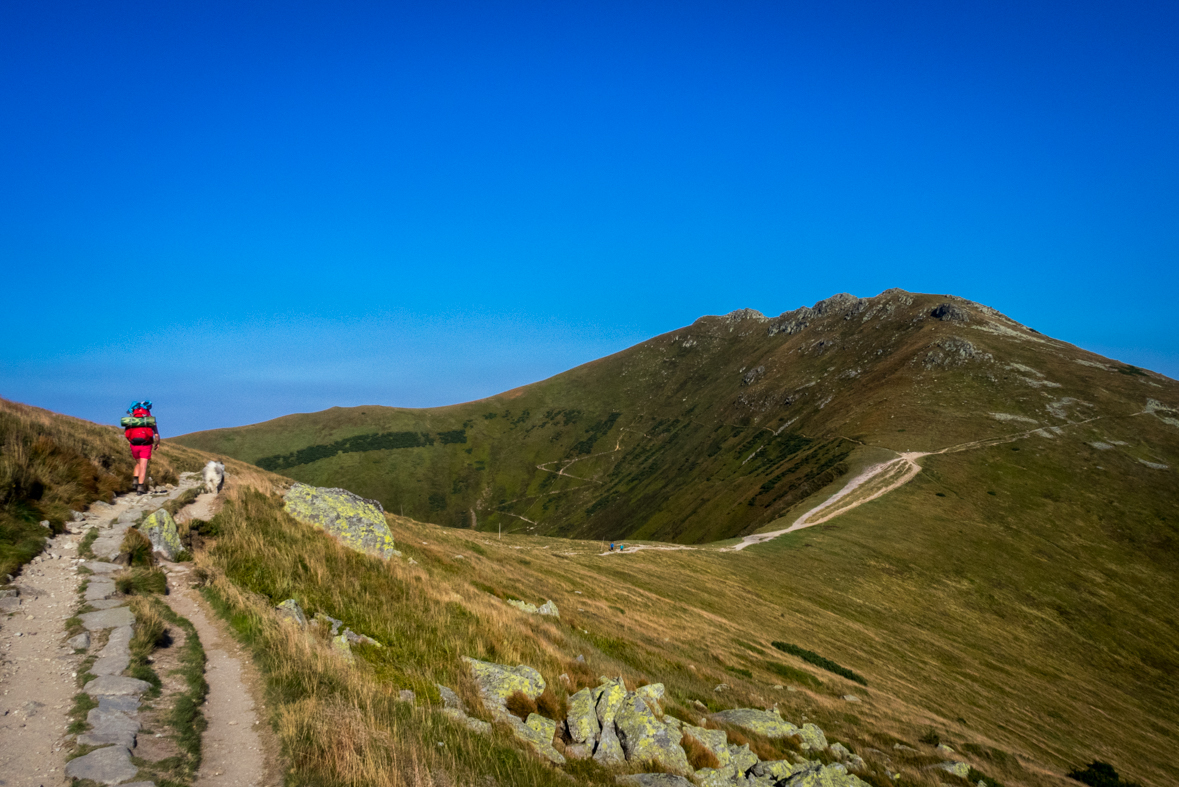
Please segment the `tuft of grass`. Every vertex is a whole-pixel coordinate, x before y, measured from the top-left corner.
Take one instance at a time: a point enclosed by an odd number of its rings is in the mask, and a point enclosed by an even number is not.
[[[789,643],[773,641],[772,645],[779,650],[797,656],[807,662],[859,684],[864,686],[868,685],[866,679],[851,670],[845,668],[833,661],[814,652]]]
[[[114,578],[116,589],[121,593],[129,595],[167,594],[167,577],[163,570],[156,568],[135,568],[130,570],[119,572]]]
[[[527,720],[529,715],[538,711],[537,701],[529,697],[521,691],[518,691],[506,698],[506,708],[509,712],[523,720]]]
[[[935,729],[930,728],[922,734],[919,740],[922,743],[935,747],[941,744],[941,739],[939,734]]]
[[[69,713],[71,721],[67,729],[70,734],[76,735],[85,731],[88,726],[86,719],[90,710],[98,707],[98,701],[85,692],[80,692],[74,696],[73,705]]]
[[[130,527],[126,532],[120,546],[120,553],[128,555],[130,566],[149,566],[153,565],[152,545],[149,539],[138,530]]]
[[[78,551],[79,556],[90,559],[95,559],[96,556],[92,549],[93,544],[97,539],[99,535],[98,527],[90,527],[79,542]]]
[[[565,720],[567,713],[565,700],[554,692],[551,685],[547,685],[545,689],[536,699],[536,712],[543,716],[559,723]]]
[[[822,682],[809,673],[778,662],[768,661],[763,663],[767,670],[782,678],[807,686],[814,688],[818,688],[822,686]]]

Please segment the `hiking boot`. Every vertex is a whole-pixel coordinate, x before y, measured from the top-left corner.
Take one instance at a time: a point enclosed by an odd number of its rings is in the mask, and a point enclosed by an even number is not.
[[[146,494],[146,485],[141,483],[136,485],[136,494],[141,496]]]

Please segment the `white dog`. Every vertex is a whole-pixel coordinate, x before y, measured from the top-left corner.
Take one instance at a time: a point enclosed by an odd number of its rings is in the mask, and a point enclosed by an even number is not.
[[[223,485],[225,476],[224,466],[221,462],[209,461],[203,469],[203,480],[206,493],[215,493],[220,491]]]

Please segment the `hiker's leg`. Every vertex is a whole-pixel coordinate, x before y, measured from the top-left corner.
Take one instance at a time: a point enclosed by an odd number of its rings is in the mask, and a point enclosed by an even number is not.
[[[140,484],[145,483],[147,474],[148,461],[149,461],[147,457],[140,457],[137,459],[136,472],[136,476]]]

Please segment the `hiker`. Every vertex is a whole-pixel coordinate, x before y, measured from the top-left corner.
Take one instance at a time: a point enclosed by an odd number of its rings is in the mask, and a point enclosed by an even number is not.
[[[609,546],[609,551],[614,551],[615,546],[614,542],[611,542]]]
[[[133,458],[136,460],[135,474],[137,495],[147,494],[147,478],[148,466],[153,447],[158,447],[160,442],[159,432],[151,412],[152,404],[150,400],[132,402],[127,411],[130,416],[122,419],[121,424],[125,429],[125,436],[129,441]]]

